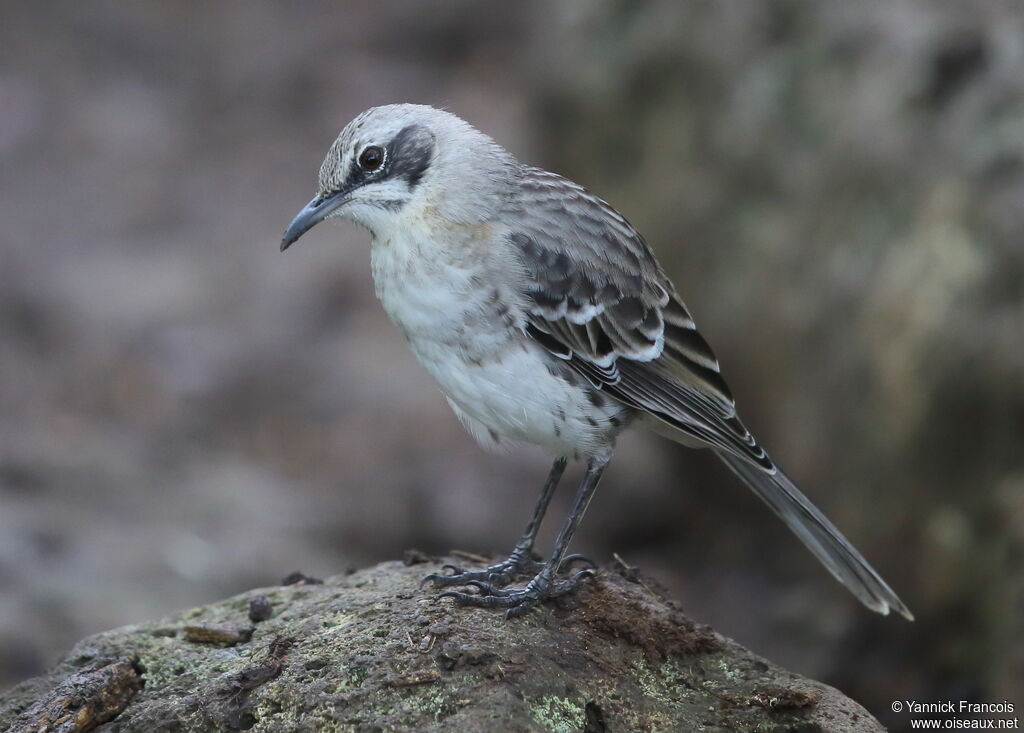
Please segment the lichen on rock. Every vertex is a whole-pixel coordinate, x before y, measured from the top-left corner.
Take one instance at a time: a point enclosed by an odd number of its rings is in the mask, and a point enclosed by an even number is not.
[[[0,696],[0,728],[16,731],[40,730],[62,714],[66,731],[366,731],[668,731],[691,730],[808,731],[877,731],[883,729],[864,709],[834,689],[782,670],[685,616],[679,608],[636,574],[606,570],[576,596],[540,607],[523,618],[506,620],[499,612],[457,607],[418,586],[421,576],[435,567],[433,561],[410,566],[395,561],[326,580],[257,590],[154,622],[116,629],[82,640],[50,674],[27,681]],[[84,716],[76,728],[78,711],[112,696],[93,675],[113,664],[133,670],[135,685],[119,680],[121,706],[103,718]],[[73,679],[92,679],[92,687],[72,700],[66,693]],[[249,613],[253,597],[260,600],[266,620],[252,622]],[[252,633],[228,634],[231,629],[251,629]]]

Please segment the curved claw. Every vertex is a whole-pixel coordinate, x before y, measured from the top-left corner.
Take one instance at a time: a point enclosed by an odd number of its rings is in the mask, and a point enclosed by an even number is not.
[[[479,596],[506,596],[513,592],[508,590],[496,587],[490,583],[479,580],[470,580],[465,583],[465,585],[477,588],[480,591]]]
[[[418,585],[421,589],[428,583],[433,583],[437,587],[444,587],[445,585],[449,585],[448,579],[454,577],[450,575],[444,575],[437,573],[432,573],[423,577]]]
[[[437,573],[428,574],[421,579],[419,587],[421,588],[428,583],[433,583],[436,588],[467,584],[472,580],[486,579],[492,581],[501,579],[492,577],[495,574],[484,571],[470,571],[452,564],[444,564],[441,569],[450,572],[445,574]]]
[[[506,597],[472,594],[456,591],[447,591],[438,595],[439,598],[452,598],[458,606],[473,606],[489,608],[510,605]]]
[[[585,580],[596,576],[595,570],[588,568],[575,572],[570,578],[568,578],[555,584],[551,591],[551,597],[561,595],[572,591],[577,588],[580,583]]]
[[[464,605],[468,602],[467,599],[477,598],[480,596],[459,591],[453,591],[449,590],[438,594],[436,598],[451,598],[461,605]]]
[[[593,569],[597,569],[597,564],[589,558],[581,554],[572,554],[565,557],[562,562],[562,567],[565,567],[575,563],[580,563],[588,565]]]

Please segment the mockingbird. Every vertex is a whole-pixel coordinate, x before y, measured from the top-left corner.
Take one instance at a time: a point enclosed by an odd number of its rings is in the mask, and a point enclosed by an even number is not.
[[[289,225],[280,244],[282,252],[319,221],[339,216],[364,226],[372,234],[372,270],[377,296],[423,366],[435,377],[456,415],[484,447],[520,440],[541,446],[556,458],[527,529],[507,560],[477,572],[448,565],[449,574],[426,576],[438,586],[476,587],[474,592],[447,591],[459,604],[506,608],[506,615],[519,615],[543,600],[569,592],[593,572],[589,567],[560,578],[559,568],[579,558],[565,553],[611,456],[617,435],[631,423],[647,427],[687,446],[710,448],[788,525],[828,570],[870,609],[886,615],[892,608],[910,620],[909,609],[853,546],[776,465],[741,422],[715,356],[642,236],[609,204],[565,177],[523,164],[487,136],[453,114],[426,106],[403,104],[370,108],[348,124],[329,150],[320,170],[317,194]],[[536,562],[532,552],[536,533],[569,458],[586,462],[585,475],[547,563]],[[533,576],[524,587],[508,587],[516,578]]]

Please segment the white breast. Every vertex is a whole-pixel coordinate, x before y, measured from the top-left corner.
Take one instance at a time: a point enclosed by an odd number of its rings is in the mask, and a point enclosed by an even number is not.
[[[449,248],[442,248],[432,240],[416,240],[399,233],[385,240],[374,239],[371,260],[376,294],[388,314],[412,344],[424,341],[443,344],[463,353],[465,358],[482,360],[505,343],[511,322],[502,324],[495,307],[499,300],[506,301],[512,296],[484,284],[495,280],[483,261],[454,256]]]
[[[398,235],[375,243],[372,252],[372,266],[376,292],[390,318],[400,327],[417,359],[432,374],[460,418],[485,446],[512,440],[539,444],[560,455],[591,454],[607,443],[611,423],[621,412],[621,408],[610,401],[598,408],[587,398],[588,386],[585,380],[551,370],[551,356],[523,334],[524,319],[513,294],[493,285],[501,279],[481,258],[453,257],[450,247],[444,251],[431,242],[417,242]]]

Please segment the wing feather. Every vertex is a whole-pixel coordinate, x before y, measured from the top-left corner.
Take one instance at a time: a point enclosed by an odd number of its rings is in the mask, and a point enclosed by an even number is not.
[[[538,169],[525,168],[519,197],[511,204],[517,225],[508,237],[527,275],[528,333],[552,353],[565,360],[592,383],[622,401],[715,448],[734,453],[763,466],[768,459],[736,417],[732,395],[720,372],[718,361],[641,235],[604,201],[566,179]]]

